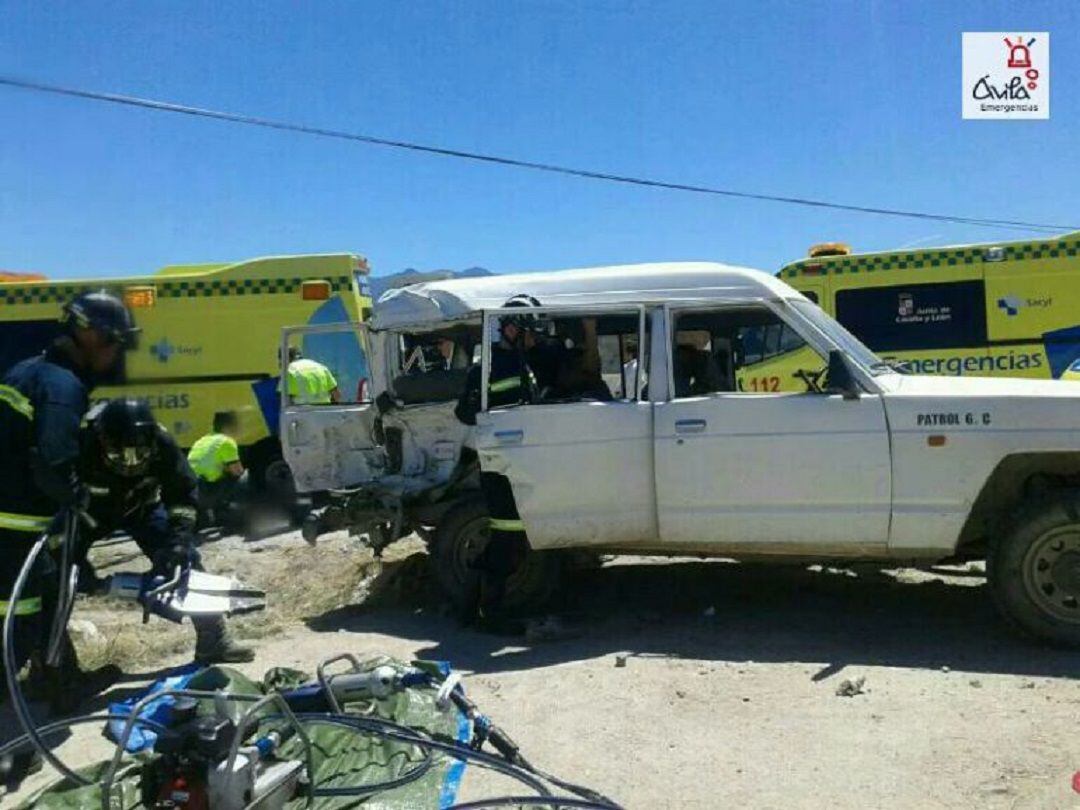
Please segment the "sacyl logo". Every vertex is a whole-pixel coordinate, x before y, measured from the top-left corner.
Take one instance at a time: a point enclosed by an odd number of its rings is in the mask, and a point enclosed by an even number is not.
[[[1008,316],[1012,317],[1017,315],[1023,303],[1016,296],[1007,296],[999,299],[997,303],[999,308],[1005,311]]]
[[[1008,317],[1013,317],[1017,316],[1022,308],[1047,308],[1051,306],[1053,301],[1053,297],[1037,298],[1026,298],[1022,299],[1014,295],[1008,295],[998,299],[997,304],[998,308],[1004,311]]]
[[[188,356],[194,357],[200,355],[202,351],[202,346],[188,346],[172,344],[167,338],[163,337],[161,339],[150,345],[149,350],[151,355],[161,363],[168,363],[170,359],[175,355]]]

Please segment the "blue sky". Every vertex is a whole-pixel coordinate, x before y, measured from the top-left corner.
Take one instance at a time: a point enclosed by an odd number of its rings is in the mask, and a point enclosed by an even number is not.
[[[975,216],[1080,224],[1077,142],[1080,120],[1080,3],[1062,2],[571,2],[145,2],[58,3],[0,2],[0,73],[540,161],[737,189]],[[367,254],[377,272],[481,265],[502,272],[654,260],[709,259],[775,269],[817,241],[843,238],[861,251],[1025,237],[1023,233],[832,212],[611,185],[0,88],[0,268],[43,271],[53,277],[132,274],[170,263],[229,260],[278,253],[352,251]],[[960,38],[965,29],[1052,32],[1052,114],[1049,122],[962,121],[960,117]]]

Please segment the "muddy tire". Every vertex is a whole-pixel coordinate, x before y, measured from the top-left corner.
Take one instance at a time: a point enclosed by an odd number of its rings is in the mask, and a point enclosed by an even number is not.
[[[992,543],[987,562],[989,585],[996,606],[1009,624],[1024,634],[1060,646],[1080,647],[1080,492],[1059,490],[1022,504],[1019,512],[1004,533]]]
[[[459,608],[464,606],[467,596],[467,580],[471,563],[482,550],[488,541],[488,514],[482,498],[474,497],[463,501],[446,512],[434,532],[430,546],[430,560],[434,576],[446,596]],[[562,555],[557,552],[540,552],[529,550],[522,566],[510,579],[507,586],[506,605],[508,611],[522,613],[539,610],[552,602],[561,582],[563,565]]]

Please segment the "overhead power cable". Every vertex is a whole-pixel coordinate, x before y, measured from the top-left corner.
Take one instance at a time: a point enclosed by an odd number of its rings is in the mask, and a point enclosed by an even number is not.
[[[595,180],[661,189],[860,213],[988,227],[1051,233],[1079,230],[1078,226],[1038,223],[1014,220],[970,217],[863,205],[844,204],[815,199],[749,192],[624,175],[436,146],[241,114],[203,108],[146,98],[67,87],[0,75],[0,85],[33,91],[212,119],[233,123],[356,142],[448,157]]]

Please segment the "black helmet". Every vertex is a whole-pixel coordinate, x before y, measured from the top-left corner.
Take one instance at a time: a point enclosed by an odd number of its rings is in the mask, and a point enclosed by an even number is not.
[[[127,477],[139,476],[145,472],[153,456],[158,428],[149,405],[145,401],[133,398],[112,399],[103,407],[94,420],[94,425],[101,447],[106,467],[118,474]]]
[[[99,332],[110,340],[128,349],[135,349],[137,336],[140,330],[136,327],[128,310],[118,298],[102,290],[98,292],[81,294],[64,306],[62,321],[68,328],[79,327],[91,329]]]
[[[503,316],[500,320],[500,330],[511,324],[524,331],[543,332],[546,325],[537,314],[527,312],[528,309],[537,308],[542,306],[538,299],[528,294],[517,294],[504,303],[503,308],[514,308],[525,310],[519,314]]]

